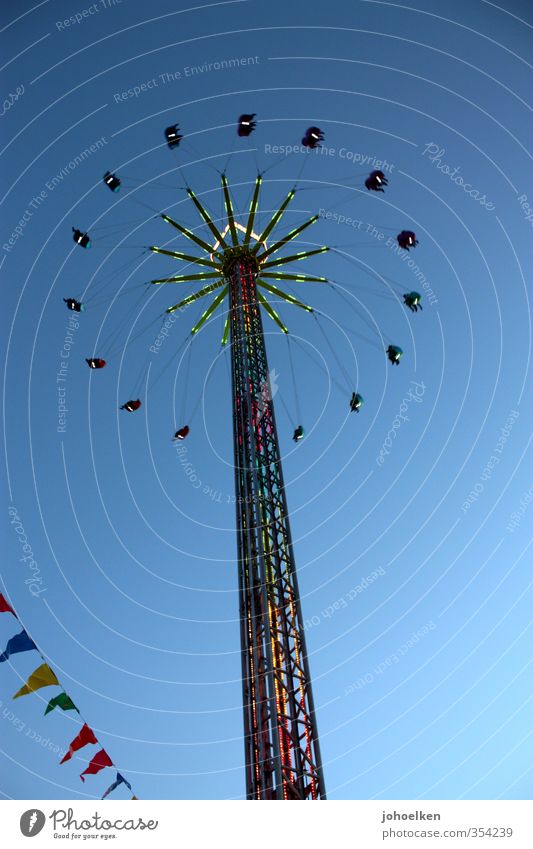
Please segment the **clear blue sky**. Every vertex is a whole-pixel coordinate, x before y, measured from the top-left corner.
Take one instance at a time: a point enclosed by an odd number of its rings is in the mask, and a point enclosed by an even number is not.
[[[338,250],[307,261],[305,271],[326,276],[337,285],[293,284],[297,294],[329,317],[319,319],[282,304],[278,309],[299,343],[291,343],[298,390],[295,396],[286,340],[265,317],[270,366],[278,374],[276,406],[329,798],[531,798],[533,741],[531,722],[531,458],[530,293],[533,239],[531,161],[531,10],[525,0],[397,3],[343,0],[327,4],[245,1],[196,5],[165,1],[3,3],[2,223],[4,488],[2,587],[83,715],[140,798],[240,798],[244,787],[230,396],[226,356],[220,354],[221,316],[195,338],[188,365],[172,358],[202,309],[198,303],[179,316],[157,354],[151,352],[162,311],[196,286],[142,287],[143,281],[180,272],[180,263],[143,252],[143,246],[168,242],[175,249],[192,252],[153,212],[164,211],[208,237],[181,186],[187,179],[217,217],[221,212],[218,170],[226,166],[239,210],[245,209],[258,168],[266,169],[260,223],[300,177],[300,187],[280,233],[322,208],[353,221],[323,218],[304,234],[297,247],[327,244]],[[41,660],[27,652],[0,666],[1,792],[7,798],[83,798],[101,795],[114,776],[111,770],[79,782],[91,746],[63,767],[50,747],[66,747],[79,728],[72,713],[41,714],[57,687],[11,702],[11,696]],[[323,153],[281,159],[269,146],[296,144],[311,123],[326,132]],[[95,293],[72,336],[64,383],[57,383],[70,316],[61,298]],[[148,365],[153,388],[138,414],[119,412]],[[374,161],[386,161],[389,185],[384,196],[367,193],[362,185]],[[386,242],[404,228],[415,230],[421,244],[404,261]],[[241,112],[257,112],[258,128],[249,140],[237,140],[234,123]],[[190,477],[170,441],[175,428],[192,425],[186,445]],[[178,152],[166,149],[162,130],[178,121],[187,140]],[[37,565],[26,563],[8,507],[15,508]],[[412,315],[401,303],[401,293],[415,289],[423,293],[423,311]],[[71,241],[71,226],[90,230],[94,246],[85,252]],[[104,371],[90,373],[83,359],[113,349]],[[399,368],[388,364],[382,347],[392,341],[405,350]],[[11,616],[0,615],[0,647],[18,630]],[[125,182],[114,196],[100,178],[110,168]],[[350,391],[359,390],[367,403],[358,415],[347,412]],[[64,432],[58,432],[58,386],[65,388]],[[295,448],[291,430],[301,422],[307,437]]]

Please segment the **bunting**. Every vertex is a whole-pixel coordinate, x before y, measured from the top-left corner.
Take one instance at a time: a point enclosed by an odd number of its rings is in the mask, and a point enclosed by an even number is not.
[[[110,766],[114,766],[109,756],[102,748],[92,759],[88,766],[80,776],[81,780],[85,781],[84,775],[89,775],[97,773],[104,768]]]
[[[25,651],[36,650],[41,656],[43,662],[29,677],[27,681],[13,697],[15,699],[50,685],[62,686],[36,645],[24,628],[20,633],[8,640],[5,651],[0,654],[0,662],[4,662],[12,655]],[[61,764],[71,759],[74,753],[88,744],[98,744],[98,739],[85,721],[80,731],[71,743],[68,751],[60,762]],[[105,750],[101,749],[94,756],[88,766],[80,776],[81,780],[85,781],[84,776],[96,774],[106,767],[112,767],[113,763]],[[53,711],[56,707],[64,711],[75,710],[81,715],[79,710],[67,693],[63,691],[48,701],[44,716]],[[117,771],[115,782],[111,784],[102,797],[103,800],[121,784],[125,784],[132,794],[131,800],[139,799],[133,792],[131,784]],[[0,613],[9,612],[18,619],[17,615],[2,593],[0,593]]]
[[[26,683],[13,697],[14,700],[19,697],[35,691],[43,687],[59,684],[54,672],[46,663],[44,663],[31,674]]]
[[[96,744],[98,741],[93,732],[86,723],[85,723],[79,733],[70,744],[68,751],[60,762],[62,764],[71,758],[74,752],[89,744]]]
[[[8,612],[12,613],[17,619],[15,612],[14,611],[7,601],[4,596],[0,592],[0,612]]]
[[[58,695],[50,700],[45,711],[44,715],[46,715],[57,707],[65,711],[74,709],[79,713],[78,709],[69,696],[64,692],[63,692]]]
[[[112,783],[104,793],[101,798],[104,799],[122,783],[124,783],[129,789],[133,793],[131,785],[121,774],[117,772],[117,776],[115,782]]]
[[[8,642],[5,651],[0,656],[0,662],[4,662],[12,655],[16,653],[32,650],[37,650],[37,648],[24,629],[19,634],[11,638]]]

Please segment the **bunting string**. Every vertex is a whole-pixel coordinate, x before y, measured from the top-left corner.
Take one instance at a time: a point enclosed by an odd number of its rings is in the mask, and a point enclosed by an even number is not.
[[[21,632],[8,640],[5,650],[0,655],[0,663],[9,659],[12,655],[28,651],[36,651],[44,662],[33,671],[26,682],[11,698],[15,699],[27,695],[47,686],[59,686],[63,691],[50,699],[44,712],[45,716],[56,708],[66,711],[75,710],[83,722],[83,726],[75,738],[71,741],[67,752],[59,763],[62,764],[71,759],[73,754],[89,744],[99,744],[98,739],[81,714],[79,710],[65,690],[35,642],[30,637],[24,627]],[[80,779],[85,783],[85,776],[99,773],[103,768],[115,766],[105,749],[101,748],[93,757],[84,771],[80,774]],[[105,800],[120,784],[125,784],[132,794],[131,800],[137,800],[137,796],[133,792],[131,785],[118,771],[115,781],[110,785],[101,798]],[[0,592],[0,613],[10,613],[19,621],[19,617],[4,596]]]

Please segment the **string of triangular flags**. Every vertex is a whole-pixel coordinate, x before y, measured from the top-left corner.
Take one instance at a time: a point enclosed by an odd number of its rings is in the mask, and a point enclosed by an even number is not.
[[[55,685],[61,687],[63,691],[49,701],[44,714],[46,715],[57,707],[63,711],[76,710],[82,719],[80,711],[62,687],[56,676],[37,646],[29,636],[24,628],[20,633],[8,640],[5,650],[0,655],[0,663],[5,661],[16,653],[34,650],[41,656],[43,663],[31,674],[26,682],[12,698],[15,699],[33,692],[44,687]],[[78,734],[70,744],[67,752],[59,763],[63,764],[70,759],[74,753],[89,744],[99,744],[98,739],[85,721]],[[114,767],[113,763],[107,752],[102,747],[94,756],[87,767],[80,776],[81,780],[85,781],[84,775],[95,775],[106,767]],[[115,780],[100,798],[104,799],[123,782],[133,794],[131,785],[118,771]],[[5,612],[11,613],[18,621],[18,615],[0,592],[0,613]],[[136,800],[138,796],[134,794],[131,799]]]

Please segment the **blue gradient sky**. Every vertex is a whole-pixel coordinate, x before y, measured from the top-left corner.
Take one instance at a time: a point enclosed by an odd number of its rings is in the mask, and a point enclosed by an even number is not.
[[[321,208],[362,223],[323,218],[297,242],[299,249],[328,243],[338,250],[307,261],[305,271],[336,280],[337,287],[294,283],[293,291],[329,317],[319,319],[282,304],[278,309],[297,342],[291,344],[298,387],[295,397],[286,340],[265,317],[270,367],[277,373],[276,407],[329,798],[531,798],[531,451],[530,303],[533,189],[531,179],[531,10],[526,2],[420,2],[415,6],[365,0],[324,4],[242,1],[199,5],[122,3],[4,3],[2,206],[4,493],[2,589],[107,751],[140,798],[241,798],[244,786],[230,395],[226,355],[220,353],[221,314],[194,339],[189,366],[174,356],[203,307],[197,303],[178,316],[158,354],[151,352],[163,310],[196,287],[143,287],[143,281],[180,272],[178,262],[142,251],[150,244],[192,252],[154,213],[163,210],[208,238],[182,187],[186,179],[217,217],[222,211],[217,170],[226,167],[239,211],[246,209],[258,166],[265,174],[260,221],[263,225],[300,174],[300,188],[279,230],[284,232]],[[41,715],[57,687],[11,702],[11,696],[41,660],[26,652],[0,667],[1,793],[8,798],[84,798],[101,795],[114,776],[111,770],[79,782],[91,746],[63,767],[52,747],[66,747],[79,728],[72,713]],[[410,255],[435,295],[413,316],[394,294],[420,289],[420,277],[386,242],[404,228],[415,230],[421,243]],[[58,373],[70,316],[61,298],[97,294],[80,319],[66,366],[64,432],[58,432]],[[326,136],[321,155],[279,157],[269,146],[297,144],[309,124],[321,126]],[[9,507],[15,507],[38,566],[39,594],[33,596]],[[374,159],[388,162],[389,187],[384,195],[369,195],[362,186]],[[136,415],[119,412],[149,365],[150,395]],[[258,130],[247,140],[236,139],[235,119],[245,111],[257,112]],[[177,152],[166,149],[162,130],[178,121],[187,140]],[[107,353],[110,335],[117,350],[102,372],[89,373],[83,358]],[[192,429],[181,460],[169,438],[187,421]],[[90,230],[94,247],[84,252],[71,240],[71,226]],[[100,181],[106,169],[116,170],[125,186],[113,196]],[[405,350],[399,369],[388,364],[382,349],[392,341]],[[18,630],[10,615],[0,615],[0,647]],[[352,389],[367,401],[359,416],[347,412]],[[290,438],[299,418],[307,433],[296,448]],[[68,164],[91,145],[95,148],[76,168]],[[232,59],[247,60],[236,67],[210,67]],[[477,200],[451,178],[461,174]]]

